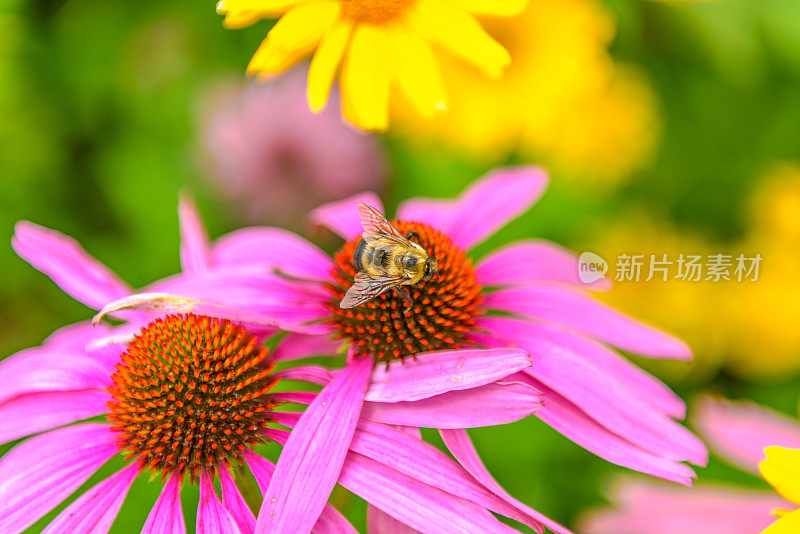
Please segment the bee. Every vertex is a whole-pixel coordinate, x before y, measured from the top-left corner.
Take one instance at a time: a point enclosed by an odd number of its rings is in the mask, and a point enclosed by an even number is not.
[[[402,286],[412,286],[431,279],[437,272],[438,268],[437,262],[419,245],[409,240],[416,235],[413,231],[404,237],[377,209],[361,202],[358,206],[363,231],[362,237],[355,249],[353,261],[357,271],[353,284],[347,291],[340,304],[340,308],[351,308],[369,301],[387,291],[395,289],[409,306],[412,302],[409,292]]]

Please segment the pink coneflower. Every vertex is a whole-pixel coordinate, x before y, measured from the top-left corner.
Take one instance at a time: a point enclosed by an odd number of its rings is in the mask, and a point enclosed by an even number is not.
[[[186,532],[178,493],[183,482],[200,484],[197,532],[355,532],[352,526],[320,496],[329,494],[329,478],[369,501],[371,523],[394,521],[418,530],[512,532],[489,512],[505,515],[541,531],[538,519],[504,502],[453,461],[409,431],[359,419],[358,409],[339,400],[368,397],[371,360],[360,358],[335,377],[320,367],[291,366],[276,372],[273,365],[320,353],[320,344],[298,342],[290,334],[269,353],[260,342],[276,330],[265,317],[276,313],[275,297],[262,291],[273,283],[273,273],[243,261],[225,266],[214,260],[215,245],[208,242],[191,203],[181,203],[182,273],[149,286],[148,292],[137,295],[68,237],[28,223],[19,223],[12,243],[17,252],[77,299],[97,309],[113,298],[118,301],[100,312],[116,314],[126,322],[119,326],[77,324],[54,333],[42,346],[23,351],[0,363],[0,443],[43,432],[17,445],[0,460],[0,532],[22,532],[68,497],[110,458],[121,452],[128,465],[87,491],[63,510],[47,528],[47,532],[105,532],[110,528],[135,477],[148,471],[160,476],[164,486],[145,523],[144,532],[165,533]],[[266,502],[285,511],[256,517],[246,504],[229,471],[230,464],[247,464],[264,495],[273,495],[277,488],[290,486],[286,499]],[[254,452],[252,447],[267,440],[286,445],[289,462],[301,455],[303,470],[288,482],[274,465]],[[278,380],[329,382],[319,396],[306,392],[272,392]],[[440,373],[437,379],[425,374],[422,386],[447,391],[451,376]],[[420,390],[419,377],[400,371],[395,375],[401,387]],[[275,410],[282,403],[311,403],[304,416]],[[345,442],[344,451],[320,450],[313,444]],[[179,299],[151,290],[180,288],[186,296]],[[107,422],[80,422],[96,416],[105,416]],[[420,406],[421,417],[430,417],[431,407]],[[293,432],[272,428],[277,424],[294,428]],[[213,485],[217,478],[221,488],[221,501]],[[282,522],[268,525],[266,515]],[[330,469],[331,456],[342,455]]]
[[[439,264],[438,276],[414,289],[410,309],[394,290],[358,307],[342,311],[338,305],[354,274],[351,252],[363,233],[356,205],[361,201],[381,209],[380,199],[370,192],[315,209],[312,218],[341,235],[347,241],[332,261],[298,237],[286,248],[268,246],[269,229],[251,230],[237,237],[237,244],[220,243],[215,253],[221,265],[244,258],[242,243],[248,243],[247,251],[258,251],[252,260],[282,273],[293,285],[295,295],[283,294],[285,304],[309,307],[321,288],[325,293],[317,302],[317,315],[288,328],[321,328],[325,333],[300,332],[292,340],[300,345],[335,340],[330,350],[345,342],[352,358],[342,373],[365,358],[378,361],[361,417],[382,423],[439,428],[451,453],[481,482],[521,510],[536,513],[506,494],[485,469],[463,429],[511,422],[533,414],[585,448],[610,461],[647,474],[689,485],[695,474],[683,461],[705,464],[708,452],[699,440],[674,420],[685,416],[685,404],[661,382],[631,364],[610,347],[657,358],[690,359],[690,350],[680,340],[632,319],[594,300],[578,280],[577,260],[571,253],[540,239],[511,244],[474,264],[467,251],[530,207],[542,193],[547,181],[545,173],[537,168],[499,169],[472,186],[454,201],[417,199],[401,203],[395,218],[400,231],[416,230],[419,242]],[[427,421],[399,397],[392,375],[402,368],[410,375],[433,377],[450,371],[459,391],[442,392],[427,386],[403,394],[437,410]],[[531,356],[533,362],[508,375],[521,353]],[[364,398],[340,399],[342,406],[361,406]],[[530,400],[542,392],[545,396],[544,407],[535,406]],[[462,374],[462,369],[476,369],[483,364],[483,373]],[[286,475],[301,467],[285,464]],[[275,471],[284,473],[283,456]],[[390,384],[382,388],[381,373]],[[309,273],[308,265],[321,267]],[[343,445],[318,445],[334,449]]]
[[[579,531],[591,534],[750,534],[767,529],[774,521],[773,511],[796,508],[792,504],[776,495],[773,491],[744,488],[722,483],[706,483],[694,488],[671,487],[658,483],[629,479],[616,483],[610,495],[616,509],[599,509],[585,515]],[[702,436],[707,440],[713,452],[727,462],[753,475],[758,475],[759,464],[765,457],[764,448],[770,446],[800,448],[800,423],[783,415],[750,402],[734,402],[707,397],[699,402],[694,419]]]
[[[204,110],[203,145],[210,162],[210,171],[221,192],[240,207],[241,219],[253,223],[299,226],[308,210],[321,203],[345,197],[366,189],[382,189],[384,168],[379,145],[375,138],[347,127],[341,120],[336,106],[330,107],[318,115],[312,114],[305,104],[305,76],[296,68],[272,84],[249,83],[211,100]]]

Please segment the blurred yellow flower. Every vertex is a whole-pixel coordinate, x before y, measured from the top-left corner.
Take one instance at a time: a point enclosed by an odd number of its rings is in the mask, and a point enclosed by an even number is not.
[[[642,75],[635,69],[625,66],[616,66],[608,84],[596,94],[581,100],[566,108],[548,132],[541,130],[542,125],[535,122],[528,123],[529,130],[539,127],[538,135],[529,137],[522,147],[523,153],[531,157],[540,157],[549,160],[552,166],[569,176],[587,180],[613,181],[622,178],[648,161],[652,155],[660,129],[655,94]]]
[[[744,251],[761,254],[765,259],[760,280],[751,287],[737,287],[736,298],[731,307],[731,331],[730,366],[739,375],[773,378],[800,371],[800,328],[797,323],[800,312],[800,291],[796,282],[800,279],[800,264],[797,251],[800,246],[800,167],[793,165],[781,165],[766,175],[752,199],[749,218],[751,229],[738,248]]]
[[[749,215],[759,236],[754,236],[760,239],[764,238],[777,237],[783,240],[788,240],[793,244],[797,244],[800,239],[800,166],[786,163],[776,166],[765,178],[759,188],[754,194],[750,207]]]
[[[430,116],[446,107],[446,95],[434,48],[440,46],[491,77],[499,77],[510,62],[508,51],[484,31],[473,15],[510,16],[522,10],[527,0],[219,0],[217,11],[225,16],[224,24],[230,28],[241,28],[264,18],[281,16],[256,52],[248,67],[248,72],[265,78],[281,72],[308,54],[315,52],[309,69],[307,95],[310,108],[316,112],[324,107],[332,84],[341,63],[342,70],[340,78],[344,117],[353,124],[367,130],[382,130],[388,126],[390,96],[395,86],[422,116]]]
[[[757,281],[708,281],[690,282],[671,279],[663,283],[657,277],[648,282],[618,282],[605,297],[608,302],[626,311],[663,326],[687,341],[694,352],[695,359],[690,366],[655,363],[658,370],[673,379],[690,374],[696,381],[724,366],[734,374],[753,380],[767,380],[800,373],[800,329],[796,323],[800,313],[800,287],[790,282],[800,280],[800,266],[796,252],[800,247],[800,166],[782,165],[761,178],[752,199],[746,233],[739,241],[726,244],[716,243],[670,225],[652,214],[637,213],[622,217],[619,224],[606,228],[590,246],[611,263],[621,254],[666,255],[674,261],[681,253],[695,255],[726,254],[735,259],[740,253],[750,258],[760,254],[762,258]]]
[[[765,448],[766,458],[758,465],[762,475],[782,497],[800,506],[800,450],[774,446]],[[764,534],[795,534],[800,531],[800,510],[789,511],[783,510],[777,510],[773,513],[780,518],[761,533]]]
[[[448,114],[429,120],[413,115],[405,116],[404,125],[418,136],[441,141],[476,157],[500,161],[517,150],[525,157],[545,162],[560,173],[587,178],[614,179],[622,176],[645,163],[652,152],[659,130],[654,93],[641,74],[632,67],[615,64],[607,50],[615,32],[614,19],[598,0],[531,0],[520,16],[506,19],[484,18],[484,25],[489,33],[510,51],[512,62],[505,76],[498,80],[485,79],[463,64],[445,59],[442,64],[445,78],[453,82],[448,86],[451,105]]]

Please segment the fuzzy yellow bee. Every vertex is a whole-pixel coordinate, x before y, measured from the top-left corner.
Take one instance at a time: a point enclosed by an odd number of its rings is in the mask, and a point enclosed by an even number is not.
[[[362,238],[355,249],[353,261],[357,271],[353,284],[347,291],[340,304],[340,308],[351,308],[367,302],[387,291],[394,289],[410,305],[412,297],[403,286],[412,286],[431,279],[438,271],[437,262],[418,244],[409,240],[414,237],[413,232],[405,237],[376,209],[366,204],[360,203],[358,208],[363,230]]]

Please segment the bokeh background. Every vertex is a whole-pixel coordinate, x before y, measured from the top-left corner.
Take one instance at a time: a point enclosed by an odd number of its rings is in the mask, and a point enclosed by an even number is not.
[[[795,0],[715,0],[698,2],[622,0],[531,0],[528,12],[513,21],[485,20],[488,30],[511,50],[514,63],[504,81],[491,84],[457,63],[445,64],[454,111],[435,125],[395,110],[393,128],[383,136],[367,137],[342,126],[335,104],[321,117],[311,117],[303,107],[303,74],[295,72],[265,87],[246,84],[243,71],[269,24],[225,31],[211,1],[1,0],[0,5],[0,234],[8,244],[16,220],[27,219],[73,235],[93,254],[136,287],[178,271],[177,196],[182,192],[195,196],[212,237],[246,224],[277,224],[290,227],[334,251],[336,239],[306,225],[305,212],[318,203],[370,188],[382,192],[389,210],[407,196],[452,196],[493,165],[534,162],[549,168],[553,184],[538,206],[479,248],[478,256],[511,239],[542,236],[578,251],[591,250],[611,261],[619,254],[761,254],[764,258],[757,283],[620,282],[603,299],[683,336],[696,351],[693,364],[636,361],[664,379],[690,402],[701,391],[751,399],[796,416],[800,365],[800,4]],[[573,525],[582,510],[604,502],[609,481],[625,471],[595,457],[531,418],[516,424],[470,432],[489,467],[511,493],[562,523]],[[92,313],[14,255],[9,244],[0,248],[0,356],[37,344],[58,326],[85,319]],[[138,532],[159,489],[141,479],[136,482],[112,531]],[[713,460],[699,477],[766,486]],[[364,529],[364,504],[341,490],[333,498],[358,528]],[[184,512],[192,525],[197,495],[187,492]],[[36,533],[53,514],[30,529]]]

